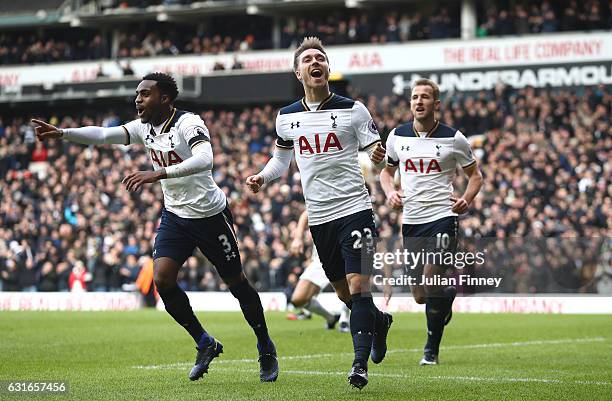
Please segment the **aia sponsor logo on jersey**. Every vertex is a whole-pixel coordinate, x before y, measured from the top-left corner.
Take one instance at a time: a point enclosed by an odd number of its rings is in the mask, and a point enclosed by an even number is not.
[[[150,154],[152,162],[157,164],[160,167],[167,167],[172,165],[181,163],[183,161],[180,157],[176,152],[172,150],[166,153],[166,156],[164,157],[165,152],[159,151],[153,150],[155,149],[150,149]]]
[[[332,150],[344,150],[338,138],[335,133],[331,132],[326,135],[322,134],[314,134],[314,143],[309,142],[307,138],[304,136],[299,137],[298,142],[299,144],[300,154],[317,154],[324,153],[328,152]]]
[[[405,162],[405,171],[411,171],[415,173],[421,173],[425,174],[434,173],[441,173],[442,171],[441,167],[436,159],[432,159],[428,161],[421,159],[417,159],[413,160],[408,158]]]

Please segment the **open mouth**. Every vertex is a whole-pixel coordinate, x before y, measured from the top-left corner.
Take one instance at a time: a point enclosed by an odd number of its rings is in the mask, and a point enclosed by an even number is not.
[[[425,108],[423,107],[417,107],[416,110],[416,112],[424,112],[425,110]]]
[[[140,107],[136,107],[137,114],[140,118],[144,113],[145,111],[145,109]]]
[[[322,77],[323,73],[324,72],[320,69],[316,68],[311,71],[311,76],[314,78],[318,78]]]

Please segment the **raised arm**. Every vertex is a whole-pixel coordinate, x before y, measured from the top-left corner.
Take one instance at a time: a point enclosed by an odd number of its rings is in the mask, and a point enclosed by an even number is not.
[[[284,134],[281,121],[281,115],[279,111],[275,123],[277,137],[275,149],[272,157],[261,172],[246,179],[246,183],[248,187],[253,193],[257,193],[263,185],[268,183],[278,178],[289,168],[293,152],[293,141]]]
[[[188,158],[180,163],[153,171],[140,171],[129,174],[124,178],[123,182],[128,191],[136,191],[141,188],[144,183],[152,183],[164,179],[169,179],[183,177],[195,174],[203,171],[212,170],[213,166],[213,154],[210,142],[206,141],[202,141],[193,147],[192,152],[192,156]]]
[[[192,155],[179,163],[152,171],[140,171],[130,174],[124,178],[123,182],[129,191],[137,191],[144,183],[152,183],[164,179],[173,179],[188,176],[202,172],[212,170],[214,157],[212,147],[210,141],[210,135],[208,130],[201,118],[195,115],[187,115],[178,128],[178,134],[182,136],[191,148]]]
[[[278,178],[289,168],[293,152],[293,149],[287,149],[277,146],[272,157],[261,172],[247,178],[246,183],[249,189],[256,194],[263,185]]]
[[[351,118],[353,127],[357,135],[360,147],[362,150],[366,151],[372,163],[380,169],[384,166],[383,162],[385,158],[385,150],[382,146],[380,136],[377,128],[367,108],[361,102],[357,101],[353,108]]]
[[[72,142],[89,145],[94,144],[129,144],[127,131],[122,127],[111,127],[107,128],[95,126],[90,126],[78,128],[60,129],[46,122],[35,119],[30,120],[36,125],[35,130],[37,138],[42,141],[49,139],[53,139],[62,138]]]

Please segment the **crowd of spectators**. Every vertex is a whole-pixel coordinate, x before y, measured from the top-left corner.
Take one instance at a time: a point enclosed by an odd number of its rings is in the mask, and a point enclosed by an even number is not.
[[[281,38],[281,47],[285,48],[297,46],[302,38],[308,36],[319,36],[325,44],[334,45],[365,43],[397,43],[413,40],[455,38],[459,37],[459,14],[456,8],[451,11],[446,7],[442,7],[434,13],[428,14],[408,10],[402,11],[394,11],[382,13],[362,10],[349,12],[345,10],[316,16],[301,17],[294,20],[287,20],[283,26]]]
[[[114,53],[110,45],[113,33],[110,29],[103,33],[95,28],[59,28],[46,30],[0,33],[0,64],[29,64],[76,60],[147,57],[184,54],[215,54],[227,52],[273,48],[272,18],[258,15],[235,15],[230,18],[211,18],[192,24],[164,22],[161,30],[158,22],[141,22],[127,26],[117,26],[118,46]],[[329,11],[311,10],[296,17],[281,18],[280,48],[294,47],[304,36],[317,35],[328,45],[367,43],[395,43],[415,40],[456,38],[460,36],[460,16],[458,5],[430,5],[416,8],[397,7],[394,11],[363,9],[333,9]],[[479,10],[477,36],[502,36],[564,31],[612,29],[612,14],[609,2],[598,0],[579,1],[567,0],[553,2],[528,0],[519,2],[512,8],[486,7]],[[139,1],[114,1],[110,0],[106,7],[141,6],[162,2]]]
[[[517,1],[513,8],[493,7],[488,7],[479,14],[480,20],[476,36],[482,37],[487,36],[500,36],[577,31],[608,30],[612,28],[612,2],[595,0],[580,1],[576,0],[556,1],[545,0],[541,1],[528,0],[526,1]]]
[[[250,20],[252,28],[246,30],[244,26],[240,29],[230,27],[241,21],[236,21],[229,27],[204,31],[194,36],[194,29],[187,29],[169,24],[162,34],[156,29],[145,28],[121,33],[119,37],[119,43],[117,57],[122,58],[129,58],[178,55],[183,54],[215,54],[262,49],[268,49],[272,47],[271,40],[265,32],[269,32],[269,25],[264,24],[259,20]],[[245,25],[247,18],[241,23]]]
[[[109,58],[110,54],[110,48],[104,35],[96,34],[92,31],[79,30],[77,34],[70,35],[68,31],[56,31],[41,33],[24,32],[10,33],[0,33],[0,65],[7,64],[27,64],[50,63],[61,61],[86,60],[95,60]]]
[[[15,64],[32,64],[84,60],[97,60],[113,58],[132,58],[176,55],[181,54],[212,54],[268,48],[272,47],[268,33],[271,28],[259,19],[245,18],[236,21],[219,30],[215,24],[209,30],[194,34],[197,29],[169,23],[161,35],[159,29],[147,24],[137,27],[124,28],[119,31],[116,55],[111,52],[111,34],[83,28],[76,32],[63,29],[46,32],[22,32],[0,33],[0,65]],[[247,31],[258,32],[253,35]],[[240,29],[236,25],[243,25]],[[222,32],[213,34],[208,32]]]
[[[69,290],[75,283],[90,290],[118,290],[133,283],[141,266],[149,261],[163,198],[159,184],[149,185],[138,193],[127,193],[120,182],[129,171],[151,169],[149,158],[140,147],[107,146],[85,147],[64,141],[36,142],[29,115],[0,122],[0,276],[3,290]],[[612,226],[612,128],[610,119],[612,95],[609,87],[588,88],[579,94],[571,90],[498,89],[467,96],[458,94],[443,99],[441,119],[469,135],[484,174],[484,187],[469,211],[460,221],[462,236],[469,239],[553,238],[606,238]],[[246,274],[260,290],[280,289],[295,281],[308,259],[310,250],[301,255],[290,255],[288,248],[291,233],[304,206],[299,174],[294,164],[286,175],[257,194],[250,194],[243,185],[246,177],[261,170],[273,150],[275,109],[271,104],[237,111],[200,111],[211,133],[214,152],[214,179],[227,195],[234,215]],[[509,278],[504,291],[519,290],[525,292],[560,290],[546,281],[555,265],[547,259],[565,263],[560,269],[574,274],[565,285],[573,291],[596,291],[597,277],[612,278],[611,264],[590,256],[579,262],[577,245],[566,245],[548,252],[529,251],[540,259],[532,261],[502,250],[492,267]],[[403,97],[361,98],[373,115],[383,137],[396,125],[411,118],[408,100]],[[197,253],[181,272],[180,285],[189,290],[224,289],[209,263]],[[400,213],[387,207],[375,171],[365,171],[383,239],[400,234]],[[44,115],[52,124],[64,127],[91,125],[114,126],[134,117],[110,112],[103,115],[82,111],[71,116]],[[465,185],[466,179],[460,176],[455,183],[459,193]],[[561,259],[558,249],[569,249]],[[584,254],[594,245],[587,242]]]

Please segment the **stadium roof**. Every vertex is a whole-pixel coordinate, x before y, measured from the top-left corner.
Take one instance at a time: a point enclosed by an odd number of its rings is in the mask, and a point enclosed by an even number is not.
[[[218,0],[196,1],[186,5],[154,5],[143,8],[131,7],[100,9],[96,3],[83,0],[42,0],[19,2],[12,0],[0,0],[0,28],[8,28],[58,24],[75,26],[102,25],[110,25],[120,22],[133,22],[135,17],[141,20],[196,22],[203,16],[242,14],[276,16],[291,15],[303,10],[318,10],[322,11],[333,8],[370,8],[418,1],[414,0],[403,1],[399,0],[265,0]]]

